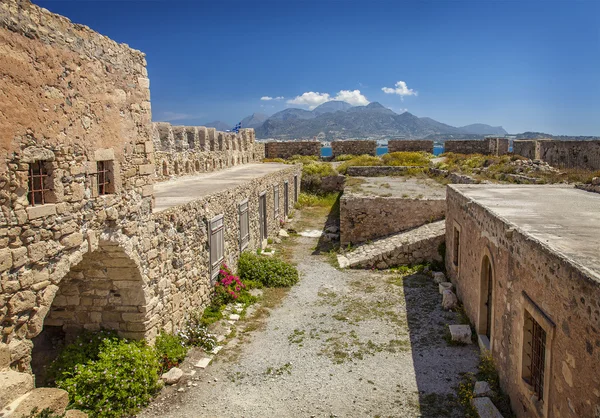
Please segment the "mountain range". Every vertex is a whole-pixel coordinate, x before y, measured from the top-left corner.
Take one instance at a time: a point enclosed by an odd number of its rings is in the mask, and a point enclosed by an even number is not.
[[[465,135],[506,135],[507,133],[501,126],[497,127],[483,124],[476,124],[459,127],[455,127],[439,122],[427,117],[418,117],[408,112],[398,114],[377,102],[373,102],[365,106],[354,106],[342,101],[329,101],[317,107],[311,111],[297,108],[288,108],[269,117],[263,114],[256,113],[242,120],[242,128],[251,127],[255,128],[257,138],[292,139],[311,139],[316,137],[323,140],[354,138],[388,138],[392,137],[421,138],[438,135],[450,135],[454,137]]]

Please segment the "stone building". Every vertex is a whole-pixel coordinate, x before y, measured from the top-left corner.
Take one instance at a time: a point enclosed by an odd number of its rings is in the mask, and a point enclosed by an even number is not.
[[[600,195],[568,187],[537,186],[465,185],[449,185],[447,191],[446,234],[446,268],[469,317],[475,326],[481,347],[491,352],[499,373],[501,385],[511,398],[512,408],[518,417],[599,417],[600,411]]]
[[[7,0],[0,3],[0,172],[0,357],[7,356],[12,371],[29,372],[45,354],[49,337],[67,338],[84,329],[112,328],[127,337],[152,340],[161,328],[170,331],[181,326],[192,310],[201,310],[208,304],[212,282],[222,262],[234,265],[242,249],[255,250],[276,233],[298,196],[301,166],[254,163],[264,158],[264,147],[255,143],[253,130],[243,130],[237,135],[199,127],[175,127],[151,122],[150,93],[144,54],[23,0]]]

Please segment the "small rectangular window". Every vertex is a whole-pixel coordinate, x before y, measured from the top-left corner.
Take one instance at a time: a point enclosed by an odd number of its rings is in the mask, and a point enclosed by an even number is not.
[[[224,258],[224,218],[222,214],[210,220],[209,227],[209,243],[211,278],[211,282],[214,282],[219,273],[220,268]]]
[[[288,215],[288,211],[289,191],[289,185],[288,181],[285,181],[284,184],[284,216],[286,219]]]
[[[280,186],[276,185],[274,187],[274,217],[277,218],[278,218],[279,214],[279,187]]]
[[[113,193],[113,187],[111,179],[112,176],[111,163],[110,161],[97,161],[97,185],[98,195],[104,195]]]
[[[535,395],[539,401],[543,401],[544,391],[545,359],[546,355],[546,332],[538,322],[533,317],[529,312],[525,311],[524,333],[523,344],[523,378],[533,389]]]
[[[249,223],[248,202],[248,198],[239,204],[239,218],[240,240],[240,251],[242,251],[248,246],[249,242]]]
[[[457,266],[459,265],[460,243],[460,232],[459,230],[455,225],[454,230],[454,236],[453,243],[454,241],[453,254],[453,263],[456,267]]]
[[[49,179],[49,175],[43,161],[38,161],[29,164],[28,181],[28,198],[29,202],[32,206],[45,204],[47,201],[48,193],[50,190],[47,186]]]

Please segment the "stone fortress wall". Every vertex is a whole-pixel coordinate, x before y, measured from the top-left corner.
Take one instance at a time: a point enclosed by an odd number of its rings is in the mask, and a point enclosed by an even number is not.
[[[362,155],[366,154],[376,156],[376,147],[377,145],[375,140],[337,140],[332,142],[331,141],[332,153],[332,157],[334,158],[341,155]]]
[[[434,142],[431,140],[388,140],[388,153],[399,152],[424,152],[433,153],[434,149]]]
[[[516,140],[513,144],[513,149],[515,154],[528,158],[541,160],[555,167],[570,168],[581,168],[589,170],[600,170],[600,141],[566,141],[544,140]]]
[[[288,159],[295,155],[321,157],[321,148],[322,146],[320,141],[287,141],[283,142],[276,141],[265,143],[265,154],[266,158],[279,158]]]
[[[472,154],[495,155],[503,155],[509,153],[509,142],[508,138],[486,138],[483,140],[449,140],[444,143],[444,152],[451,152],[461,154]]]
[[[155,121],[152,125],[152,137],[155,150],[155,172],[158,180],[165,180],[175,177],[193,174],[211,172],[231,167],[254,162],[261,162],[264,158],[264,153],[260,147],[256,147],[255,137],[253,129],[242,129],[239,133],[218,131],[214,128],[185,126],[172,126],[168,123]]]
[[[265,193],[267,234],[275,234],[284,215],[284,181],[289,185],[287,208],[291,208],[297,196],[294,185],[300,183],[301,167],[292,165],[262,177],[254,177],[236,187],[226,188],[191,202],[158,212],[153,210],[154,185],[167,158],[169,171],[179,162],[183,175],[188,161],[196,173],[196,162],[222,161],[223,167],[260,160],[264,157],[264,147],[255,147],[253,130],[244,130],[238,135],[214,132],[213,152],[208,129],[176,129],[151,123],[149,83],[144,54],[23,0],[7,0],[0,3],[0,119],[0,159],[0,249],[0,352],[9,352],[11,369],[29,372],[32,356],[50,328],[70,335],[83,329],[113,328],[125,337],[153,339],[161,328],[169,330],[179,327],[192,309],[202,310],[207,304],[210,290],[209,259],[209,225],[215,216],[223,215],[224,260],[234,266],[240,251],[240,202],[248,199],[249,251],[260,249],[258,210],[259,193]],[[170,157],[156,133],[160,126],[174,151]],[[273,186],[279,185],[279,212],[275,217]],[[204,150],[199,150],[200,132],[206,132]],[[45,191],[30,193],[39,187]]]
[[[600,374],[598,356],[600,321],[600,285],[596,277],[568,258],[551,250],[541,241],[533,238],[511,223],[462,193],[460,187],[447,186],[446,238],[446,269],[468,316],[479,334],[485,334],[487,283],[485,257],[491,262],[492,275],[491,352],[496,364],[502,388],[509,394],[516,417],[597,417],[600,399]],[[533,401],[532,388],[522,378],[525,308],[532,314],[537,322],[544,324],[547,334],[546,357],[546,384],[543,404]],[[457,246],[455,231],[460,231]]]

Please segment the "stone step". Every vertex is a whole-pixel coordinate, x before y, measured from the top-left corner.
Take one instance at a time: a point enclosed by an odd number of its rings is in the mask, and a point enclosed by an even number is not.
[[[389,236],[358,247],[351,252],[344,255],[338,255],[338,263],[341,268],[372,268],[383,269],[401,265],[415,264],[432,261],[443,261],[438,251],[440,246],[445,240],[445,220],[436,222],[424,225],[414,229]]]
[[[21,373],[9,369],[0,372],[0,410],[4,409],[9,404],[34,389],[34,382],[33,375],[26,373]]]
[[[0,416],[14,418],[22,418],[30,416],[34,408],[37,408],[38,412],[48,409],[56,414],[60,414],[64,413],[69,402],[68,394],[65,390],[54,388],[36,388],[17,399],[0,412]]]

